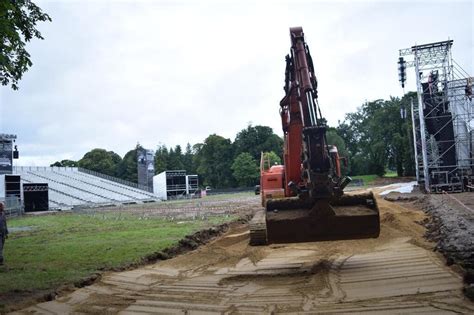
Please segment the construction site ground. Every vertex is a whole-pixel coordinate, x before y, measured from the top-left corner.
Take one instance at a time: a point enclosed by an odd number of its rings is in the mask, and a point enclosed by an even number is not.
[[[474,313],[474,304],[463,295],[463,271],[455,264],[447,266],[445,258],[435,248],[440,244],[424,238],[427,231],[425,225],[434,224],[431,217],[424,212],[431,201],[426,197],[398,198],[391,193],[391,201],[378,197],[381,214],[381,235],[376,239],[271,245],[254,247],[248,245],[249,239],[248,224],[241,222],[233,223],[226,233],[190,252],[135,269],[119,272],[106,272],[93,284],[59,296],[51,301],[40,303],[19,311],[19,314],[111,313],[130,314],[162,313],[171,314],[218,314],[323,313],[351,313],[398,314],[427,313],[431,314]],[[258,195],[251,203],[258,209]],[[377,193],[382,189],[373,188]]]

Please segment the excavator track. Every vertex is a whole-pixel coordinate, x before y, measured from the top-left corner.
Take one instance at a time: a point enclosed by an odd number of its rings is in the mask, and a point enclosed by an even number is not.
[[[268,243],[267,238],[266,215],[266,212],[263,208],[262,210],[257,211],[252,219],[249,224],[250,236],[250,245],[265,245]]]

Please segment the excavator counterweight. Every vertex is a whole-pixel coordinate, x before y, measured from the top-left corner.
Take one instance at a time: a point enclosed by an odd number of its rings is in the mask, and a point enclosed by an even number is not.
[[[261,171],[260,184],[262,203],[265,209],[256,213],[250,224],[250,245],[261,245],[275,243],[285,243],[370,238],[377,238],[380,231],[379,208],[372,192],[357,195],[344,194],[344,188],[351,181],[350,177],[342,176],[340,163],[345,158],[340,158],[336,147],[328,144],[326,134],[327,129],[326,120],[322,117],[317,94],[317,81],[311,56],[301,27],[290,28],[291,47],[290,54],[286,56],[285,87],[285,95],[280,103],[280,112],[284,137],[284,165],[271,165],[263,152],[260,165]]]

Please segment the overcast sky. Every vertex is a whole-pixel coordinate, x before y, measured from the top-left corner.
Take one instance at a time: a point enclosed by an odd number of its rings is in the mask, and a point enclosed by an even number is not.
[[[399,49],[425,43],[454,39],[453,57],[470,75],[474,74],[474,10],[473,1],[243,1],[228,2],[222,1],[57,1],[35,0],[37,4],[52,17],[53,22],[39,25],[45,41],[36,40],[28,45],[34,65],[24,76],[18,91],[0,86],[0,132],[17,134],[21,157],[17,165],[47,165],[61,159],[79,159],[88,151],[96,147],[114,151],[122,156],[139,142],[147,148],[155,149],[158,144],[171,145],[202,142],[209,134],[215,133],[234,140],[235,134],[249,124],[270,126],[281,136],[279,102],[283,95],[284,57],[289,51],[289,26],[302,26],[312,54],[319,83],[319,100],[323,114],[332,126],[364,102],[404,94],[398,82],[396,63]],[[414,69],[408,69],[408,89],[414,89]]]

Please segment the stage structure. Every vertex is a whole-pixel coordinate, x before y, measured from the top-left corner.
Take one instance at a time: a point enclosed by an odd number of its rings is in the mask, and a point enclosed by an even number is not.
[[[145,149],[140,146],[137,150],[137,161],[138,183],[139,187],[145,190],[152,192],[153,190],[153,178],[155,174],[154,165],[154,151]]]
[[[19,201],[21,201],[22,192],[21,189],[21,179],[20,175],[7,174],[4,174],[0,175],[0,198],[14,198],[18,200]]]
[[[153,186],[154,194],[159,198],[163,200],[168,200],[186,198],[191,198],[200,197],[199,190],[198,175],[187,175],[185,170],[167,170],[153,177]]]
[[[403,88],[406,80],[406,68],[411,67],[415,69],[417,92],[417,100],[412,100],[411,111],[412,120],[417,180],[428,192],[438,193],[443,191],[452,192],[471,191],[474,184],[473,142],[474,119],[472,93],[473,78],[467,73],[453,60],[451,52],[453,40],[413,46],[399,51],[399,79]]]
[[[25,213],[26,212],[45,211],[49,210],[49,191],[47,183],[23,183],[24,208]]]

